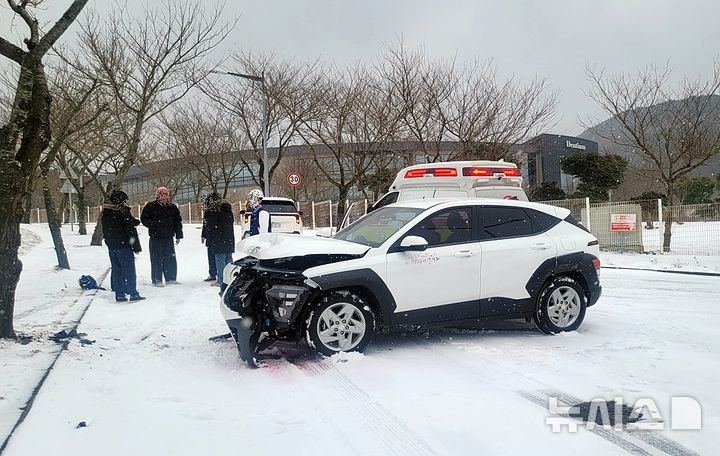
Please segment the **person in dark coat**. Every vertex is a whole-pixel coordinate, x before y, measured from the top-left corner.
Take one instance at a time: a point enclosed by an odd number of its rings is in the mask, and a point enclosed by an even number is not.
[[[207,248],[208,270],[209,276],[203,281],[210,282],[216,282],[217,278],[217,271],[214,251],[211,244],[207,242],[208,234],[208,226],[207,221],[208,215],[214,212],[219,212],[220,208],[221,199],[218,193],[214,192],[206,196],[204,201],[203,224],[201,235],[201,242],[205,244]]]
[[[147,204],[143,209],[141,215],[142,224],[148,228],[150,237],[149,243],[151,266],[151,277],[153,285],[159,287],[164,286],[163,277],[168,285],[177,285],[177,263],[173,239],[175,237],[175,244],[179,244],[183,237],[182,220],[178,207],[172,203],[170,192],[166,187],[159,187],[156,191],[156,200]]]
[[[131,215],[130,209],[127,205],[128,195],[121,191],[114,191],[109,198],[110,203],[104,205],[101,218],[103,237],[108,248],[111,264],[111,287],[114,292],[118,302],[128,301],[127,295],[131,296],[129,301],[139,301],[144,299],[137,290],[137,285],[134,253],[138,253],[142,251],[136,227],[141,223]]]
[[[207,219],[207,244],[211,247],[214,252],[216,265],[217,277],[216,281],[211,284],[214,286],[220,286],[223,281],[223,272],[226,265],[231,262],[235,247],[234,224],[234,219],[230,203],[226,201],[220,201],[218,204],[219,210],[215,211],[209,211]]]

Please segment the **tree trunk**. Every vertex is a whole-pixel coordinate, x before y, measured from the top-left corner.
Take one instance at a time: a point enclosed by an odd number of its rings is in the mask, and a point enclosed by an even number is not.
[[[672,233],[671,232],[672,228],[673,216],[671,208],[673,207],[675,203],[674,186],[670,184],[666,184],[667,188],[667,205],[664,209],[663,214],[665,219],[665,223],[663,237],[663,252],[670,252],[671,240]]]
[[[346,200],[349,193],[349,187],[339,187],[339,199],[337,211],[336,216],[336,227],[338,231],[340,230],[346,210]]]
[[[671,240],[672,232],[671,234],[672,227],[673,217],[671,208],[675,205],[674,189],[672,185],[668,185],[667,189],[668,193],[667,201],[668,205],[664,209],[665,224],[664,228],[663,243],[663,252],[670,252]]]
[[[21,240],[20,236],[19,225],[23,212],[24,195],[18,192],[19,176],[7,176],[0,180],[0,338],[16,339],[16,335],[13,326],[15,291],[22,269],[22,263],[18,257],[18,252]]]
[[[92,236],[90,246],[102,246],[103,235],[102,230],[102,223],[101,218],[99,216]]]
[[[26,224],[30,224],[31,222],[32,197],[33,192],[31,191],[30,191],[25,199],[24,203],[25,205],[25,209],[23,218],[22,223]],[[37,222],[39,223],[39,219]]]
[[[58,263],[58,266],[63,269],[70,269],[69,261],[62,237],[61,228],[61,222],[48,185],[47,177],[47,171],[43,170],[42,174],[43,190],[43,196],[47,214],[48,224],[52,237]]]
[[[87,221],[87,210],[85,202],[85,191],[84,187],[78,188],[77,199],[78,215],[79,235],[87,235],[87,229],[86,225]]]
[[[50,98],[43,68],[41,62],[34,62],[26,57],[23,61],[12,115],[10,121],[0,129],[0,208],[0,338],[16,339],[13,324],[16,287],[22,270],[22,263],[18,256],[21,239],[19,226],[24,214],[24,204],[29,192],[42,151],[48,146],[50,139],[49,120]],[[22,131],[22,141],[18,140]],[[16,148],[20,141],[20,149]]]

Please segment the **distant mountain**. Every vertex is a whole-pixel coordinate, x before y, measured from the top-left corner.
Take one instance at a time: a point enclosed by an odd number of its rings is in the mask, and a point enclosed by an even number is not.
[[[627,158],[630,162],[630,167],[637,169],[642,162],[642,157],[639,151],[635,151],[632,147],[618,145],[606,138],[612,136],[608,133],[614,133],[616,137],[625,133],[619,121],[614,118],[610,118],[597,125],[582,132],[578,137],[598,142],[600,153],[614,153]],[[639,173],[630,170],[626,176],[624,185],[618,191],[618,196],[622,198],[628,198],[649,190],[663,191],[657,180],[657,176],[647,172]],[[720,157],[716,157],[694,171],[692,175],[703,176],[713,176],[720,171]],[[680,108],[680,103],[684,103],[688,100],[676,100],[640,109],[656,110],[660,112],[665,112],[674,105]],[[720,95],[713,95],[710,102],[720,106]],[[720,117],[708,121],[714,122],[720,129]]]

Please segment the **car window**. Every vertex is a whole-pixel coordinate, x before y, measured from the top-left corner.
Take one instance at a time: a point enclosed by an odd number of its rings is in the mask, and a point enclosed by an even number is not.
[[[452,244],[470,242],[474,240],[472,221],[472,209],[469,207],[459,207],[440,211],[427,217],[409,231],[408,235],[420,236],[425,239],[430,247]]]
[[[482,228],[482,238],[487,239],[510,238],[512,237],[525,236],[533,234],[533,226],[530,218],[523,208],[517,207],[495,206],[486,206],[481,208]]]
[[[269,212],[274,213],[293,213],[297,212],[295,205],[292,201],[263,201],[261,206]]]
[[[475,188],[475,195],[479,198],[504,199],[515,199],[523,201],[528,201],[526,193],[520,188]]]
[[[414,218],[423,211],[422,209],[390,206],[377,209],[366,216],[358,220],[336,234],[334,238],[357,243],[373,247],[378,247],[390,237]]]
[[[526,208],[525,211],[529,214],[533,224],[533,232],[542,232],[547,230],[556,225],[560,222],[560,219],[544,212]]]
[[[386,195],[382,198],[376,203],[375,202],[374,209],[375,209],[392,204],[396,202],[398,198],[398,192],[391,192]]]

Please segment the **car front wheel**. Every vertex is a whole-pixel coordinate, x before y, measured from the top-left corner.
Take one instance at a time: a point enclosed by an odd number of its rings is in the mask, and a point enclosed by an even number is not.
[[[340,352],[363,351],[372,340],[375,330],[375,318],[373,313],[362,297],[355,293],[343,290],[334,292],[323,298],[313,310],[306,323],[306,336],[308,343],[320,353],[327,356]]]
[[[546,286],[540,294],[536,311],[534,317],[534,321],[539,330],[547,334],[552,334],[576,330],[582,322],[586,313],[587,299],[584,289],[578,282],[569,277],[556,277]]]

